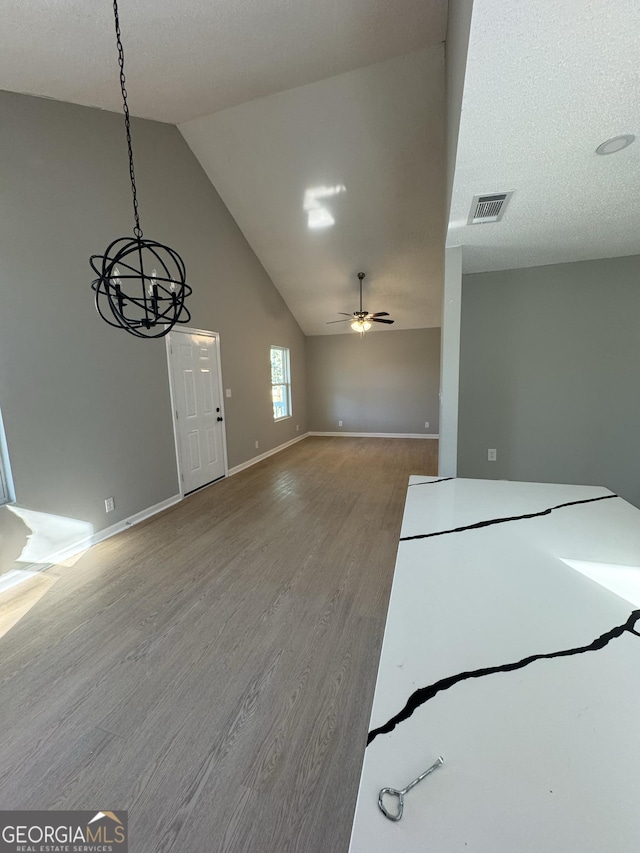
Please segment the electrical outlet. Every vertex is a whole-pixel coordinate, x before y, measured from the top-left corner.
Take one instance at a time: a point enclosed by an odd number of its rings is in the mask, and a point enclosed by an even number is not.
[[[343,423],[342,420],[339,420],[338,422],[338,426],[341,427],[342,427]]]
[[[115,502],[114,497],[109,497],[105,499],[105,511],[108,513],[114,511],[115,507]]]
[[[227,398],[231,398],[232,397],[232,393],[231,389],[227,388],[225,393]]]
[[[496,449],[488,449],[488,461],[493,462],[497,461],[496,460]]]
[[[296,425],[296,432],[298,432],[300,428],[299,425]]]
[[[430,425],[430,422],[429,421],[425,421],[425,428],[428,429]]]
[[[255,448],[258,449],[259,447],[259,441],[256,440],[255,443]]]

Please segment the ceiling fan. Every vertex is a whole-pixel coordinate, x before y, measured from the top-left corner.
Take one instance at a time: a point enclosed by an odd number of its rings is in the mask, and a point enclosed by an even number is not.
[[[394,319],[385,319],[389,316],[388,312],[382,312],[370,313],[362,309],[362,283],[366,273],[358,272],[360,299],[360,310],[349,314],[339,311],[348,319],[342,320],[328,321],[328,324],[351,321],[351,328],[355,331],[359,332],[363,334],[371,328],[371,323],[394,324]]]

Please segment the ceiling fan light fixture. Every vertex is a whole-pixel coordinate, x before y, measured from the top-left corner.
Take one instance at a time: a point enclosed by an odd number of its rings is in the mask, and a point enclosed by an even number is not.
[[[371,329],[373,323],[392,325],[395,321],[390,319],[387,311],[371,313],[363,309],[362,292],[362,284],[365,277],[365,272],[359,272],[357,276],[359,280],[359,302],[360,306],[359,310],[355,311],[350,315],[342,313],[347,319],[328,321],[327,324],[342,323],[349,322],[352,330],[362,335]]]

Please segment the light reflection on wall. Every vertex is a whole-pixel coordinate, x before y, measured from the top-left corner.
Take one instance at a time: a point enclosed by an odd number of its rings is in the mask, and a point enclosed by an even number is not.
[[[335,224],[335,219],[332,213],[325,204],[320,202],[347,191],[344,183],[332,186],[325,186],[323,185],[310,188],[305,191],[303,202],[303,209],[307,212],[308,220],[308,227],[311,229],[317,229],[329,227]]]
[[[21,552],[14,560],[18,563],[23,563],[29,565],[55,562],[56,557],[71,547],[90,539],[94,531],[93,525],[85,521],[29,510],[18,506],[12,505],[5,508],[22,520],[29,532]]]
[[[76,554],[84,546],[90,545],[94,530],[92,525],[85,521],[38,512],[13,505],[0,506],[0,638],[25,617],[59,579],[55,571],[41,571],[52,564],[60,563],[71,553]]]

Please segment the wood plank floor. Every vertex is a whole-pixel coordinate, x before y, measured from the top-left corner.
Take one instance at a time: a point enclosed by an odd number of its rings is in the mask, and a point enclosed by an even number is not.
[[[340,853],[347,850],[409,473],[436,474],[437,441],[311,437],[237,475],[196,494],[166,512],[93,548],[72,567],[50,569],[51,587],[0,641],[0,809],[129,809],[131,853],[218,851],[237,853]]]

